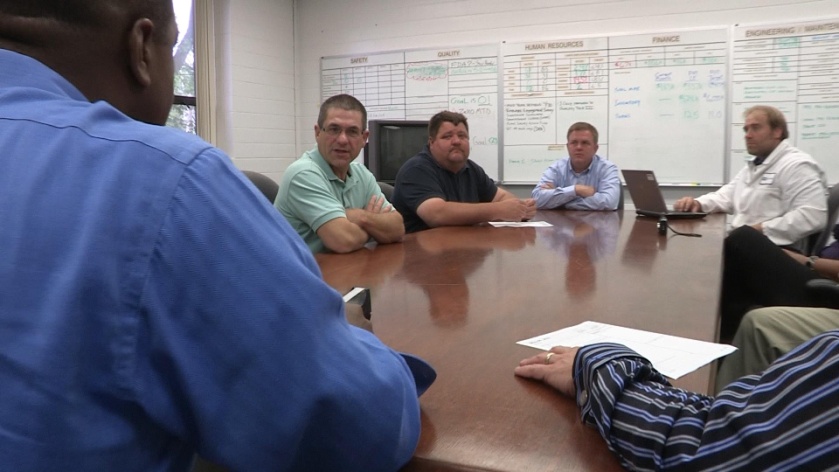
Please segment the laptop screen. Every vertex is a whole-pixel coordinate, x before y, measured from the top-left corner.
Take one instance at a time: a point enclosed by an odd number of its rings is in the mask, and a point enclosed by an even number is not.
[[[640,210],[663,213],[667,211],[666,205],[657,181],[653,172],[648,170],[622,170],[625,181],[636,209]]]

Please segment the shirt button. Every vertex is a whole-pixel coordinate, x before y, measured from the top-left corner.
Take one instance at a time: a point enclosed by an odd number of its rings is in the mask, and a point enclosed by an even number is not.
[[[579,407],[583,407],[587,402],[588,398],[588,394],[587,390],[583,389],[578,396],[578,405]]]

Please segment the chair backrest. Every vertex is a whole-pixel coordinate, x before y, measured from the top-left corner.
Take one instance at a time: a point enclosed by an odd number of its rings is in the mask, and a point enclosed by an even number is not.
[[[818,254],[826,245],[833,230],[834,225],[836,225],[836,220],[839,215],[839,184],[835,184],[829,191],[827,203],[828,211],[826,228],[819,233],[816,233],[818,236],[812,244],[809,252],[812,256]]]
[[[617,206],[616,211],[623,211],[624,209],[624,190],[622,186],[621,186],[619,190],[619,201]]]
[[[382,192],[387,200],[392,203],[392,197],[394,189],[394,187],[390,184],[383,182],[379,181],[378,184]]]
[[[273,204],[278,193],[279,187],[277,183],[267,176],[258,172],[245,170],[246,171],[242,171],[264,196]]]

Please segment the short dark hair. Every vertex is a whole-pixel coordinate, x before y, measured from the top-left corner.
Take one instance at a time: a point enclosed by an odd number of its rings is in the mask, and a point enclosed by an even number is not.
[[[321,105],[317,121],[318,128],[324,129],[323,128],[326,118],[330,109],[336,108],[349,111],[359,111],[362,116],[362,130],[367,130],[367,113],[365,107],[359,100],[352,96],[347,94],[340,94],[331,97],[324,101]]]
[[[4,14],[35,19],[49,19],[72,26],[81,27],[97,27],[106,26],[113,18],[112,13],[116,11],[128,12],[132,18],[146,17],[158,24],[165,24],[169,21],[174,21],[174,13],[172,0],[28,0],[24,1],[16,0],[0,0],[0,14]]]
[[[441,111],[432,117],[429,122],[429,139],[435,139],[439,129],[444,122],[449,122],[456,126],[462,123],[468,132],[469,129],[467,119],[464,114],[448,111]]]
[[[93,25],[98,23],[103,14],[102,8],[104,4],[98,1],[73,0],[61,1],[39,0],[22,1],[15,0],[0,0],[0,13],[34,19],[48,19],[71,25]]]
[[[570,134],[575,131],[587,131],[591,132],[593,139],[593,144],[598,144],[598,140],[599,136],[597,129],[592,125],[586,122],[576,122],[570,126],[567,132],[566,139],[570,139]]]
[[[781,129],[782,131],[781,140],[785,140],[789,137],[789,133],[787,123],[783,114],[780,110],[774,107],[766,105],[757,105],[749,108],[744,112],[743,117],[745,118],[753,112],[763,112],[767,117],[768,123],[772,129]]]

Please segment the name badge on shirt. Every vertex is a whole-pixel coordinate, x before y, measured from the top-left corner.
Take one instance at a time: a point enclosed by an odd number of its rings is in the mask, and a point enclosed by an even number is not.
[[[776,174],[774,173],[767,173],[762,176],[759,182],[760,185],[772,185],[774,182]]]

